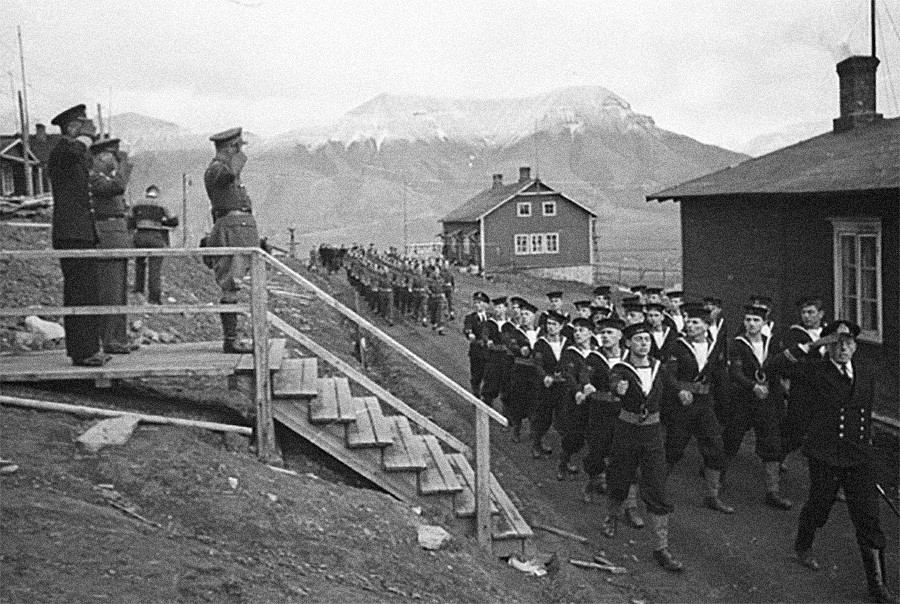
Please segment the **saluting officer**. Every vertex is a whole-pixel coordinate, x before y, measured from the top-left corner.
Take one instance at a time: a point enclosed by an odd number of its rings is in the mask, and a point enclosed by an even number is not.
[[[124,196],[132,167],[125,154],[120,151],[120,138],[97,140],[90,148],[94,159],[90,175],[90,185],[98,237],[98,249],[133,248],[133,242],[126,218],[127,208]],[[128,258],[102,259],[97,264],[100,277],[97,284],[100,303],[104,305],[128,305],[127,284]],[[104,352],[114,354],[127,354],[137,349],[138,345],[129,343],[126,314],[105,315],[100,318],[101,340]]]
[[[89,181],[92,158],[87,145],[81,139],[91,140],[97,129],[86,115],[84,103],[63,111],[52,119],[50,123],[60,128],[62,136],[48,157],[48,171],[53,191],[52,243],[54,249],[94,249],[98,241],[94,214],[91,204]],[[110,357],[100,351],[100,318],[95,315],[71,315],[64,317],[66,351],[74,365],[95,367],[104,365]],[[91,258],[65,258],[60,260],[63,277],[63,306],[86,306],[99,304],[97,262]]]
[[[242,128],[236,127],[211,136],[210,140],[214,143],[216,154],[204,175],[205,187],[211,203],[214,225],[208,240],[209,247],[258,247],[260,242],[257,226],[252,213],[252,203],[241,180],[241,173],[248,159],[241,149],[246,143],[242,137]],[[222,291],[221,303],[237,303],[243,280],[249,270],[249,257],[241,255],[216,257],[215,266],[216,280]],[[252,343],[237,338],[237,313],[221,313],[223,333],[223,351],[227,353],[252,353]]]
[[[886,538],[880,526],[880,513],[871,436],[872,412],[872,384],[867,388],[858,385],[863,379],[860,369],[853,361],[860,329],[858,325],[841,319],[823,328],[821,338],[809,343],[795,345],[771,359],[768,365],[781,370],[793,377],[801,377],[811,390],[811,396],[803,400],[809,406],[809,436],[802,449],[807,457],[810,483],[808,499],[800,513],[794,547],[798,560],[815,571],[819,565],[810,554],[816,531],[825,525],[839,489],[843,488],[850,518],[853,523],[865,570],[870,595],[875,602],[897,602],[885,584],[885,566],[884,553]],[[819,346],[826,346],[825,358],[814,352]]]
[[[179,225],[179,217],[171,216],[166,208],[158,202],[159,190],[156,185],[149,185],[145,191],[145,202],[135,205],[132,209],[131,219],[134,232],[134,247],[139,248],[169,248],[169,230]],[[163,257],[136,258],[134,292],[142,294],[146,292],[148,301],[153,304],[161,304],[161,273]]]

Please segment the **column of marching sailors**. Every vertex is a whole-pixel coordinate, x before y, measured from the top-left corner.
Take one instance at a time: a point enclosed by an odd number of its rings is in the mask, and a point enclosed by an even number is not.
[[[615,539],[623,525],[638,529],[646,525],[638,510],[638,499],[644,502],[656,540],[653,557],[663,569],[679,573],[685,568],[668,547],[668,525],[674,508],[667,492],[667,480],[693,438],[703,459],[703,505],[727,516],[736,511],[719,497],[722,481],[748,430],[755,432],[754,450],[765,469],[764,504],[781,511],[791,510],[794,504],[780,493],[784,457],[802,447],[810,465],[810,492],[800,516],[794,548],[796,560],[813,571],[820,566],[810,553],[816,530],[824,525],[834,501],[845,497],[855,529],[872,600],[896,602],[884,583],[884,535],[881,530],[871,450],[871,399],[857,396],[851,360],[859,327],[845,320],[824,323],[823,299],[814,295],[797,300],[799,322],[779,331],[770,317],[771,297],[753,295],[743,307],[743,322],[732,338],[722,316],[723,300],[713,296],[685,303],[683,292],[636,285],[617,307],[610,286],[597,286],[591,300],[574,301],[574,315],[565,314],[562,291],[549,292],[545,311],[519,296],[490,298],[483,291],[474,292],[471,311],[463,317],[462,332],[467,337],[471,391],[492,406],[498,403],[510,423],[511,441],[528,443],[534,460],[556,456],[556,476],[559,481],[577,480],[581,471],[572,458],[584,450],[582,498],[589,503],[606,503],[602,533]],[[445,261],[410,259],[393,250],[383,253],[353,245],[350,249],[321,248],[318,258],[331,273],[343,264],[350,282],[371,307],[389,323],[407,316],[443,335],[445,322],[453,318],[451,269]],[[558,454],[546,441],[551,428],[560,435]],[[527,420],[528,439],[522,435]]]

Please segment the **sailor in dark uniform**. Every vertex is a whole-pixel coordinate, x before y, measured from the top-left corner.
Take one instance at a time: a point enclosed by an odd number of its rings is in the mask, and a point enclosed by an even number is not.
[[[623,318],[626,326],[636,324],[645,323],[646,319],[644,304],[638,296],[633,296],[624,299],[622,302],[622,307],[624,314]]]
[[[594,313],[603,310],[605,315],[608,316],[615,314],[615,309],[611,297],[611,287],[608,285],[601,285],[595,287],[592,291],[593,298],[591,303],[591,307]]]
[[[650,512],[657,543],[653,555],[658,564],[669,572],[683,572],[683,566],[671,553],[668,547],[669,519],[674,509],[666,493],[667,471],[660,418],[662,409],[674,395],[676,384],[665,364],[649,356],[651,338],[646,323],[637,323],[624,328],[624,338],[629,348],[628,358],[614,365],[610,371],[610,386],[613,393],[621,402],[621,409],[617,420],[610,464],[607,472],[609,484],[608,507],[602,530],[607,537],[612,538],[616,536],[627,494],[640,469],[640,494]]]
[[[636,297],[641,304],[647,303],[647,285],[641,284],[630,287],[630,290],[633,297]]]
[[[590,321],[591,313],[591,302],[588,300],[576,300],[573,304],[576,310],[575,314],[563,328],[562,335],[572,344],[574,340],[574,320],[577,318],[582,318]]]
[[[662,361],[666,361],[667,347],[678,337],[678,333],[670,326],[665,324],[664,317],[664,311],[665,307],[660,300],[655,302],[650,301],[645,306],[645,311],[646,321],[650,329],[651,339],[651,356]]]
[[[589,411],[588,396],[595,393],[596,389],[591,382],[591,368],[588,362],[592,348],[593,334],[590,319],[583,317],[576,317],[572,323],[572,339],[562,352],[559,364],[568,391],[558,410],[559,416],[558,426],[561,436],[561,452],[558,464],[557,479],[562,480],[578,475],[578,467],[571,462],[571,458],[584,447]]]
[[[684,318],[681,312],[681,307],[684,301],[684,293],[680,290],[671,290],[666,292],[665,297],[668,302],[669,307],[665,314],[667,323],[671,325],[677,334],[680,334],[684,326]]]
[[[521,428],[523,420],[531,414],[535,406],[538,395],[542,386],[539,379],[533,353],[533,349],[539,336],[536,320],[537,307],[525,300],[520,299],[518,325],[507,333],[507,345],[513,360],[510,377],[504,402],[504,412],[512,428],[512,441],[521,442]]]
[[[208,239],[209,247],[258,247],[260,240],[256,223],[252,213],[252,203],[241,180],[241,173],[248,159],[241,149],[246,143],[242,137],[242,129],[238,127],[221,132],[210,137],[215,146],[216,154],[204,174],[205,187],[210,200],[214,225]],[[250,259],[247,255],[215,257],[216,280],[222,291],[221,303],[234,303],[238,301],[243,279],[250,270]],[[227,353],[252,353],[252,343],[238,338],[237,313],[221,313],[223,333],[223,351]]]
[[[728,399],[730,383],[727,366],[729,338],[728,329],[722,312],[723,300],[715,296],[708,296],[703,298],[703,304],[710,317],[708,333],[712,341],[713,352],[710,357],[715,360],[715,366],[711,368],[711,387],[713,391],[716,416],[720,424],[725,425],[728,406]]]
[[[499,297],[492,300],[493,312],[483,328],[482,336],[485,342],[486,356],[483,381],[481,391],[481,399],[489,405],[493,405],[494,400],[499,396],[505,393],[510,374],[512,360],[507,347],[507,338],[510,331],[515,329],[506,318],[507,297]]]
[[[670,345],[667,365],[677,381],[679,389],[677,399],[668,409],[663,409],[663,420],[666,424],[666,460],[671,469],[681,459],[690,440],[695,437],[704,463],[704,474],[707,490],[704,502],[711,509],[728,514],[734,513],[734,509],[721,501],[719,494],[721,483],[721,475],[726,463],[720,425],[714,413],[715,395],[712,385],[713,373],[721,366],[727,364],[727,359],[721,359],[722,349],[717,347],[708,335],[711,318],[704,305],[699,303],[686,303],[682,309],[686,315],[684,335]]]
[[[804,400],[811,405],[809,435],[802,450],[807,457],[810,483],[809,496],[800,513],[794,548],[798,560],[809,568],[818,569],[818,564],[810,554],[816,531],[825,525],[839,489],[844,491],[849,515],[854,527],[864,566],[870,597],[877,602],[897,602],[885,584],[885,566],[884,553],[886,539],[881,527],[871,430],[872,422],[872,397],[867,395],[873,390],[857,384],[865,379],[853,360],[860,328],[851,322],[838,320],[823,328],[821,338],[809,343],[795,345],[770,360],[767,368],[778,369],[793,377],[802,376],[812,395]],[[827,350],[824,358],[814,352],[823,344]]]
[[[552,454],[552,448],[544,443],[544,437],[554,423],[558,412],[563,403],[567,393],[565,380],[559,365],[562,353],[568,343],[561,334],[562,328],[567,319],[562,313],[551,310],[546,312],[545,326],[533,349],[537,371],[540,381],[539,393],[530,419],[532,443],[532,455],[535,459]]]
[[[136,205],[132,208],[131,221],[134,232],[134,247],[139,248],[169,248],[169,231],[180,223],[178,217],[170,215],[167,209],[158,202],[159,190],[156,185],[149,185],[145,191],[145,202]],[[163,261],[162,257],[141,258],[136,258],[134,292],[147,295],[148,302],[161,305],[161,274]]]
[[[546,294],[549,302],[548,310],[541,313],[538,318],[538,326],[540,329],[545,330],[545,326],[548,316],[552,311],[561,315],[564,320],[563,325],[567,324],[570,319],[569,315],[562,310],[563,304],[563,291],[553,291]]]
[[[484,371],[486,352],[486,343],[483,331],[488,319],[487,310],[490,300],[486,293],[477,290],[473,295],[474,311],[464,316],[463,332],[469,343],[470,385],[473,395],[481,397],[481,386],[484,375]]]
[[[761,332],[768,310],[764,307],[748,305],[744,307],[744,331],[736,337],[729,348],[729,371],[731,378],[730,409],[723,433],[724,452],[730,461],[737,455],[746,432],[753,428],[755,435],[755,452],[764,463],[766,480],[765,502],[774,509],[789,510],[793,503],[780,495],[780,478],[779,463],[781,459],[780,414],[781,403],[778,388],[772,384],[763,367],[769,355],[771,339]]]
[[[92,249],[96,247],[98,239],[94,213],[91,203],[89,181],[93,159],[83,138],[90,142],[97,129],[86,115],[85,105],[81,104],[64,111],[51,120],[51,124],[59,127],[63,135],[48,157],[48,173],[53,190],[52,244],[54,249]],[[100,351],[100,317],[95,315],[72,315],[64,317],[66,352],[76,366],[103,366],[111,358]],[[99,304],[97,261],[90,258],[65,258],[60,260],[63,277],[63,306],[87,306]]]
[[[125,249],[133,247],[133,241],[126,217],[128,210],[124,197],[132,167],[125,154],[120,149],[120,138],[110,138],[96,141],[90,148],[94,158],[90,176],[90,185],[98,238],[98,249]],[[100,277],[98,284],[98,295],[102,305],[128,305],[127,286],[128,258],[116,258],[99,260],[97,264]],[[101,341],[104,352],[112,354],[127,354],[137,349],[137,345],[129,342],[127,314],[105,315],[100,318],[101,330]]]

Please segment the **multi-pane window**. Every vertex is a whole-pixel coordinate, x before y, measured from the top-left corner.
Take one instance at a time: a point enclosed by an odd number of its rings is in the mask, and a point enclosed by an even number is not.
[[[557,207],[556,202],[552,201],[542,202],[542,211],[544,216],[555,216],[557,211]]]
[[[530,202],[517,202],[517,216],[522,217],[530,217],[532,214],[532,208]]]
[[[834,219],[835,317],[851,320],[861,326],[861,338],[880,343],[882,339],[881,244],[881,232],[880,221],[874,220],[853,221]]]
[[[514,237],[515,255],[544,254],[554,254],[559,253],[559,233],[532,233],[530,234],[516,234]]]

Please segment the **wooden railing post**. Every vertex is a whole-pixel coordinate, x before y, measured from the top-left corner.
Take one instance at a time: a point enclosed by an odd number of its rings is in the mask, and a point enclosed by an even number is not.
[[[489,418],[486,412],[480,408],[476,408],[476,445],[475,460],[476,466],[475,470],[476,504],[476,533],[479,544],[490,550],[492,542],[491,527],[490,490],[490,451]]]
[[[269,347],[268,334],[268,305],[266,285],[266,265],[264,259],[260,253],[254,251],[251,255],[251,316],[253,343],[256,416],[256,435],[257,455],[261,460],[266,461],[274,457],[276,452],[271,403],[271,390],[268,351]]]

